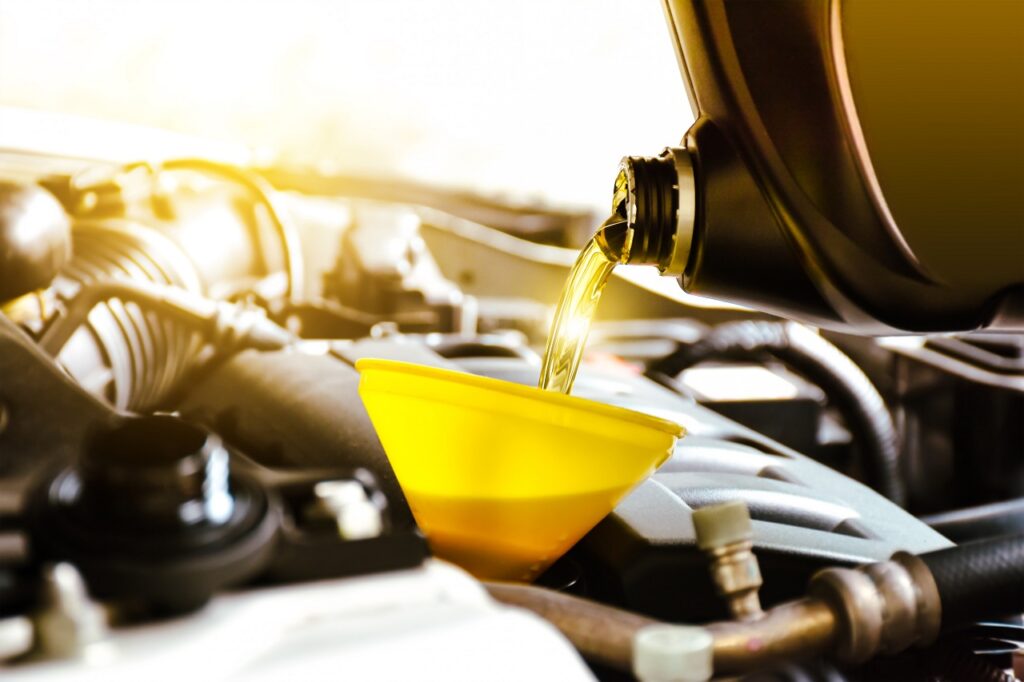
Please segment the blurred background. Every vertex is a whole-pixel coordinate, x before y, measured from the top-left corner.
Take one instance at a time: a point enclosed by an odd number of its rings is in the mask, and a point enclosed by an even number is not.
[[[547,0],[501,3],[466,0],[143,2],[104,0],[0,0],[0,105],[71,114],[156,127],[253,149],[260,161],[315,165],[345,173],[416,180],[523,201],[540,200],[557,205],[604,209],[620,156],[656,152],[679,139],[693,120],[659,1]]]

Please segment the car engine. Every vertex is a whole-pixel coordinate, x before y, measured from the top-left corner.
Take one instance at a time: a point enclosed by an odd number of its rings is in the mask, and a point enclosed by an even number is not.
[[[5,680],[547,680],[920,682],[1024,680],[1024,4],[1001,1],[744,0],[322,3],[310,2],[126,3],[0,2],[0,675]],[[610,153],[624,153],[599,215],[588,201]]]
[[[585,666],[567,643],[540,619],[493,601],[469,575],[432,557],[358,396],[358,358],[391,358],[535,386],[552,302],[544,297],[564,276],[592,216],[516,206],[420,186],[387,185],[300,169],[244,168],[203,158],[127,164],[9,152],[0,157],[0,345],[0,463],[3,528],[0,538],[0,651],[7,679],[133,679],[156,666],[205,679],[273,679],[330,666],[356,678],[537,679],[620,678],[600,657]],[[731,617],[695,531],[694,511],[737,499],[747,504],[766,608],[801,597],[818,570],[887,561],[897,551],[924,554],[1024,528],[1024,336],[977,334],[862,339],[658,291],[633,272],[611,283],[574,393],[597,401],[667,418],[687,429],[669,459],[536,581],[544,589],[670,623],[706,623]],[[1019,619],[979,621],[911,652],[837,664],[820,659],[766,666],[749,679],[1004,679],[1022,638]]]

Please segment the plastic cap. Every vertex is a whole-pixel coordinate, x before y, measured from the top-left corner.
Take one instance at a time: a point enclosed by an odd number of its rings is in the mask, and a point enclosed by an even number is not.
[[[753,536],[749,511],[745,503],[741,501],[734,501],[705,507],[695,511],[692,516],[698,547],[703,550],[718,548],[737,542],[751,540]]]
[[[702,627],[671,625],[650,625],[639,630],[634,637],[633,648],[633,672],[641,682],[703,682],[712,678],[713,638],[709,631]]]
[[[380,510],[368,497],[362,484],[355,480],[333,480],[318,482],[313,490],[318,499],[321,509],[335,517],[340,535],[347,540],[365,539],[379,536],[383,531],[383,521]]]
[[[345,540],[357,540],[378,537],[383,531],[383,522],[380,511],[373,503],[368,500],[347,505],[338,512],[336,519],[339,533]]]
[[[367,501],[366,491],[361,483],[355,480],[329,480],[318,482],[314,487],[314,493],[324,508],[335,514],[348,505],[361,503]]]
[[[32,623],[26,616],[14,616],[0,619],[0,662],[24,654],[32,648],[34,641],[34,631]]]

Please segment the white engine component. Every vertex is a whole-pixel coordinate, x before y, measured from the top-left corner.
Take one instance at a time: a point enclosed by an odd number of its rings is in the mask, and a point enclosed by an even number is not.
[[[467,680],[593,680],[593,676],[572,647],[551,625],[527,612],[496,604],[473,578],[455,566],[430,559],[421,568],[362,577],[244,591],[218,596],[200,612],[183,618],[111,631],[109,638],[89,646],[78,659],[38,661],[1,670],[4,682],[101,680],[105,682],[174,679],[192,682],[211,680],[271,681],[336,678],[350,680]]]

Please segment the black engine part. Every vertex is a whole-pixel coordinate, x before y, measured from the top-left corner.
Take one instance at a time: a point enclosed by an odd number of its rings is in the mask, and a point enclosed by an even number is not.
[[[180,408],[183,414],[210,427],[227,441],[264,466],[287,469],[315,469],[319,470],[365,468],[372,473],[388,498],[392,522],[396,528],[414,528],[413,517],[358,394],[359,374],[339,358],[329,355],[306,355],[284,351],[260,353],[247,351],[231,358],[197,384],[185,398]]]
[[[58,199],[37,185],[20,183],[3,180],[0,184],[0,302],[4,302],[48,285],[71,255],[70,221]]]
[[[990,618],[996,615],[1020,614],[1024,609],[1024,534],[970,542],[945,551],[938,551],[921,556],[935,579],[942,604],[943,627],[948,628],[968,623],[978,618]]]
[[[220,589],[253,576],[265,566],[274,550],[281,512],[278,500],[253,478],[229,470],[229,455],[217,437],[172,416],[128,417],[122,423],[93,437],[76,463],[46,477],[31,498],[28,515],[36,560],[72,562],[83,575],[96,598],[140,602],[156,612],[173,613],[194,610]]]
[[[675,376],[684,369],[710,359],[738,359],[747,360],[766,354],[776,357],[800,374],[822,387],[844,416],[863,457],[863,466],[868,483],[899,505],[905,504],[905,494],[899,463],[896,429],[885,402],[867,376],[841,351],[828,341],[812,333],[794,333],[795,328],[784,322],[756,321],[739,321],[720,325],[694,344],[684,345],[652,366],[652,372]]]
[[[15,482],[41,464],[68,461],[77,454],[90,433],[113,422],[116,414],[58,369],[31,339],[4,316],[0,315],[0,443],[0,476]]]

